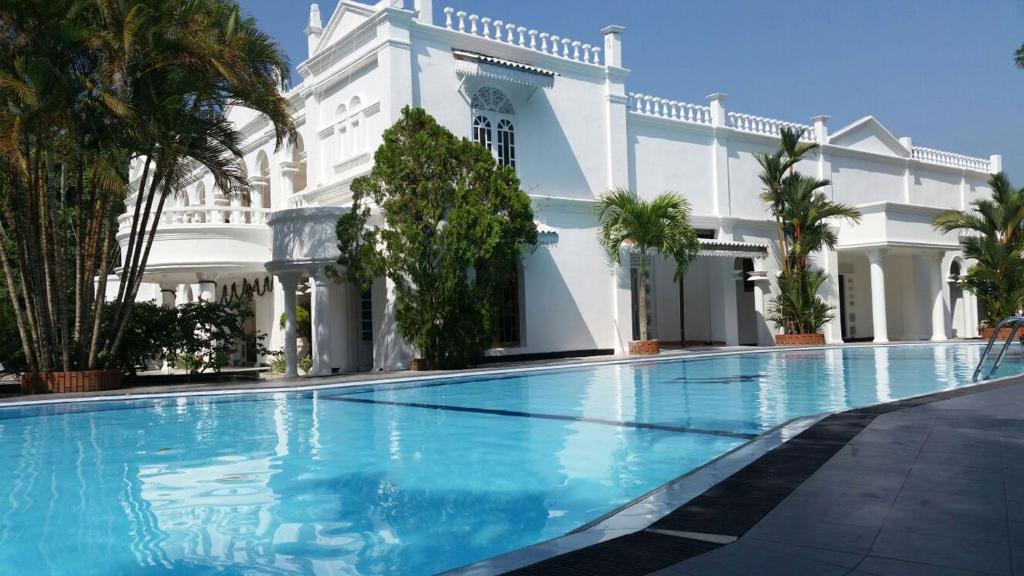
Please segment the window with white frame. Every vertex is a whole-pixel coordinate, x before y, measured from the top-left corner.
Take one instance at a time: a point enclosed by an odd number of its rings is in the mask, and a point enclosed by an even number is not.
[[[511,102],[503,92],[493,87],[485,86],[475,92],[470,100],[473,115],[472,136],[474,141],[484,146],[495,154],[499,164],[516,168],[515,124],[514,119],[515,111]]]

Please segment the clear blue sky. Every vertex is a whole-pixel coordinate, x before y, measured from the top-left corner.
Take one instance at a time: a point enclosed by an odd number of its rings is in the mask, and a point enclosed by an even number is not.
[[[832,132],[865,115],[874,115],[897,136],[911,136],[915,144],[984,157],[997,153],[1004,156],[1004,167],[1018,186],[1024,186],[1024,72],[1013,67],[1012,53],[1024,40],[1024,1],[1020,0],[700,0],[435,0],[435,19],[441,23],[444,5],[599,45],[601,28],[612,23],[628,27],[623,37],[625,66],[632,71],[626,85],[631,91],[699,103],[711,92],[728,92],[727,109],[807,123],[813,114],[830,114]],[[306,58],[305,26],[310,2],[306,0],[240,0],[243,7],[286,48],[294,65]],[[322,0],[320,4],[325,26],[338,0]]]

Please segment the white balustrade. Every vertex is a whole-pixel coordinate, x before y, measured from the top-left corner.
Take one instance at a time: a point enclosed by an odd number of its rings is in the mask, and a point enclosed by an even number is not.
[[[630,93],[628,109],[633,112],[650,116],[699,124],[711,125],[711,112],[709,107],[701,105],[654,97],[642,94]]]
[[[728,112],[726,116],[727,126],[740,131],[771,136],[780,136],[782,129],[787,128],[794,131],[801,132],[801,140],[811,142],[815,141],[814,130],[812,126],[789,122],[776,119],[733,112]]]
[[[991,172],[990,160],[923,147],[913,146],[913,158],[922,162],[983,172]]]
[[[455,10],[447,6],[444,10],[445,18],[445,28],[467,34],[516,46],[586,64],[601,66],[601,50],[597,45],[585,43],[512,23]]]
[[[218,207],[200,206],[166,208],[162,210],[160,220],[161,225],[231,224],[251,224],[260,225],[265,224],[271,210],[263,208],[258,208],[235,206]],[[119,228],[128,231],[131,227],[133,213],[123,213],[118,218]]]

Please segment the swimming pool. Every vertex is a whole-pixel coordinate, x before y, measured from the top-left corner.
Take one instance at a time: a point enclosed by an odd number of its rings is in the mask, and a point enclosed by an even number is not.
[[[67,403],[0,408],[0,574],[430,574],[562,535],[709,461],[791,418],[924,394],[968,384],[982,345],[957,343],[749,353],[664,361],[606,364],[589,367],[288,393],[166,397],[140,400]],[[1016,349],[1004,361],[999,376],[1024,372],[1024,360]]]

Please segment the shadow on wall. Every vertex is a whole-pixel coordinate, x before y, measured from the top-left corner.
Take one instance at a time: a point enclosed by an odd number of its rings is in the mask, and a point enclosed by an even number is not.
[[[583,223],[587,216],[583,214],[552,212],[543,212],[545,224],[560,230],[560,244],[539,246],[535,251],[524,258],[525,298],[524,347],[514,352],[585,350],[610,347],[598,344],[581,308],[589,303],[596,317],[600,311],[607,313],[609,293],[594,285],[593,278],[601,274],[593,266],[594,260],[583,257],[568,242],[581,242],[592,233],[592,223]],[[567,277],[582,279],[574,288],[567,281]]]

